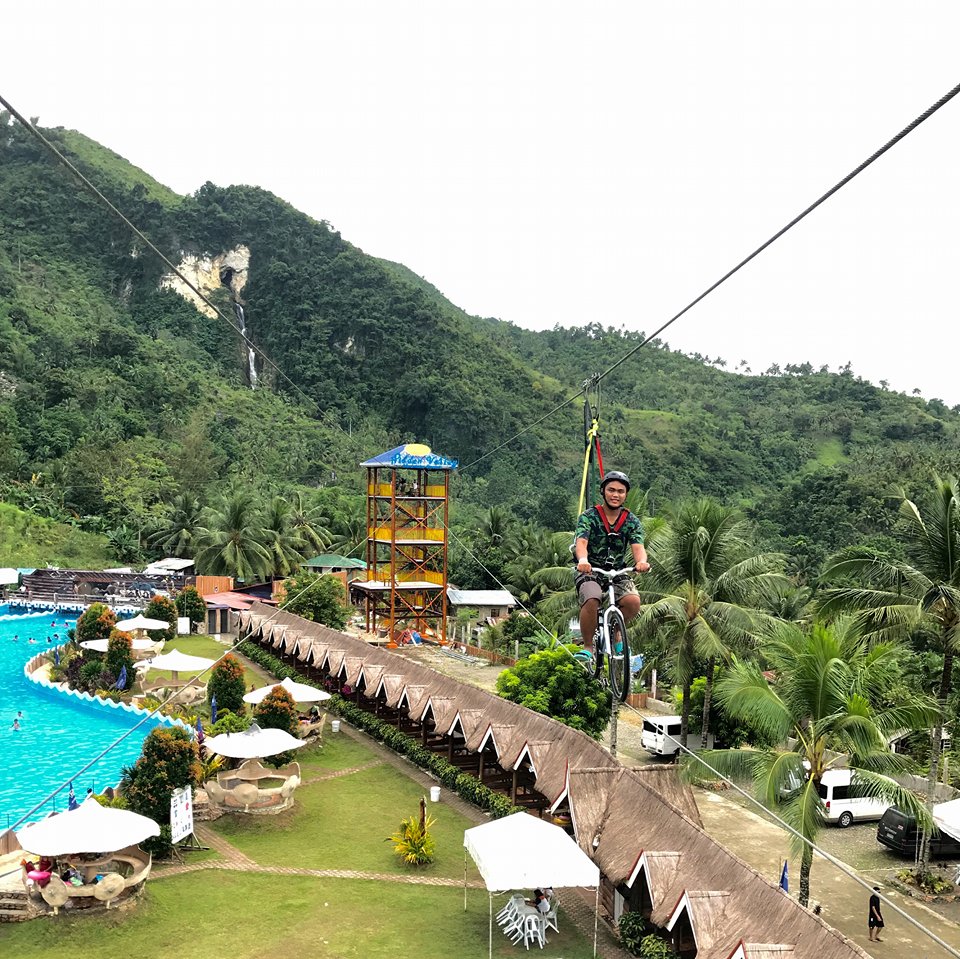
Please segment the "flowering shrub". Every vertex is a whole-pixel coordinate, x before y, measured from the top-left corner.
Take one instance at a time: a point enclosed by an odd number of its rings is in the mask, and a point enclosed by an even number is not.
[[[208,700],[212,701],[212,696],[216,696],[218,711],[225,710],[244,715],[246,709],[243,699],[245,692],[245,685],[243,668],[240,662],[232,655],[228,653],[213,667],[207,686]]]

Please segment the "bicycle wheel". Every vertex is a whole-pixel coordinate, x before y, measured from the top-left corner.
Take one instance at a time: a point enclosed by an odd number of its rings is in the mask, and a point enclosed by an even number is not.
[[[612,609],[607,623],[609,644],[608,651],[608,667],[610,688],[614,698],[622,702],[626,700],[630,687],[630,653],[627,638],[625,621],[619,609]]]

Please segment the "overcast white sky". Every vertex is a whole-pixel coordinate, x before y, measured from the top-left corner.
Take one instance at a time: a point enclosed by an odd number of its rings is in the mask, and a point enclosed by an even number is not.
[[[183,193],[206,182],[259,184],[334,227],[368,253],[404,262],[468,311],[536,328],[596,321],[649,331],[657,327],[960,81],[960,4],[953,2],[723,2],[355,2],[185,3],[33,2],[1,14],[0,92],[42,125],[76,127]],[[846,363],[870,380],[960,404],[960,378],[956,376],[960,96],[679,322],[664,336],[672,346],[764,370],[772,362]]]

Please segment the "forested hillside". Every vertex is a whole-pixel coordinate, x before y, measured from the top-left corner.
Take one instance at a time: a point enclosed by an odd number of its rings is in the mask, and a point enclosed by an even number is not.
[[[498,320],[473,318],[405,267],[370,257],[331,229],[260,188],[206,186],[182,198],[81,134],[55,129],[46,133],[176,263],[186,254],[217,255],[244,243],[251,250],[249,279],[242,292],[248,334],[295,385],[264,367],[258,390],[249,388],[243,344],[222,320],[208,318],[158,282],[166,269],[24,131],[5,119],[0,134],[0,497],[38,513],[109,535],[122,556],[146,555],[159,549],[148,539],[188,498],[202,505],[236,484],[263,496],[304,494],[347,541],[356,522],[361,459],[405,440],[421,440],[467,465],[537,419],[639,342],[639,335],[595,325],[533,333]],[[815,371],[804,362],[798,335],[797,365],[752,376],[649,344],[602,382],[601,411],[606,460],[630,471],[656,504],[697,492],[746,509],[766,545],[790,550],[798,572],[810,572],[825,554],[842,545],[889,534],[892,520],[885,498],[890,485],[925,481],[930,468],[956,469],[960,415],[939,403],[885,391],[861,381],[852,371]],[[455,486],[455,518],[463,531],[478,530],[485,509],[505,506],[512,518],[552,529],[569,528],[578,483],[582,414],[575,403],[467,470]],[[224,287],[213,297],[230,316],[229,293]]]

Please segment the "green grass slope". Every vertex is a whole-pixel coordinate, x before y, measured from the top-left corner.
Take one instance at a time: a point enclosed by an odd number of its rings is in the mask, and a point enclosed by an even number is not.
[[[0,567],[43,567],[49,564],[60,567],[101,569],[116,565],[117,559],[112,555],[105,537],[85,532],[71,526],[43,518],[7,503],[0,503]]]

